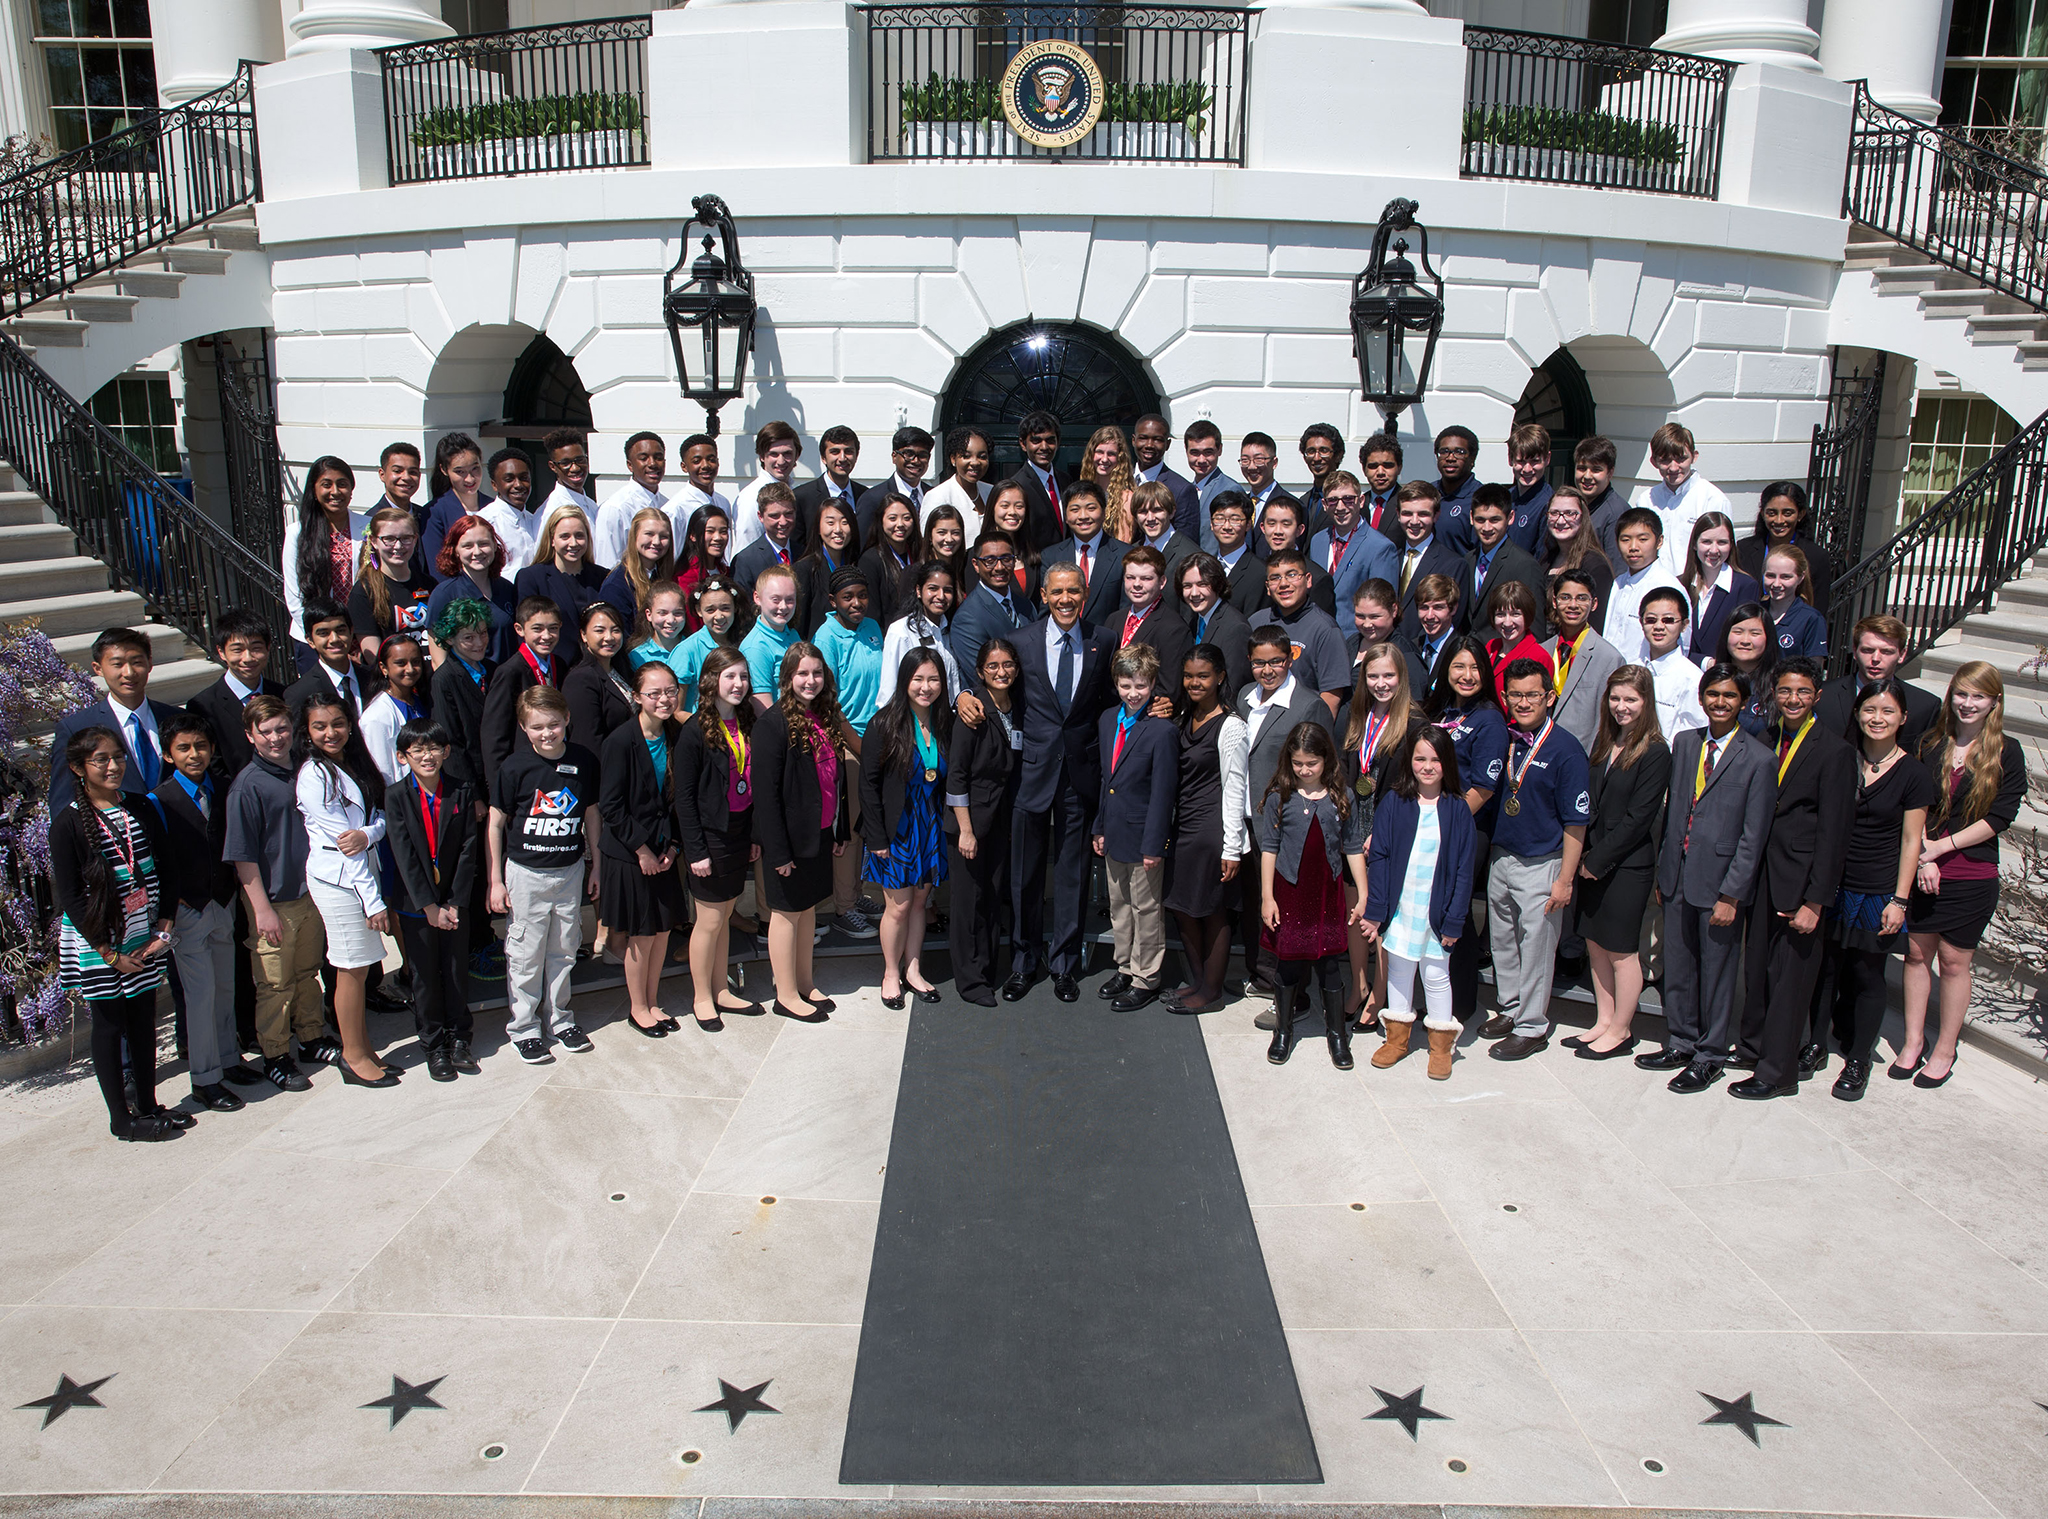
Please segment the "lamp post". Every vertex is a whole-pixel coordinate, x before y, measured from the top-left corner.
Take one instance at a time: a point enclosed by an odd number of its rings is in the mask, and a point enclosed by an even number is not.
[[[1387,204],[1377,227],[1367,268],[1354,278],[1349,313],[1363,399],[1381,410],[1390,434],[1403,410],[1422,401],[1444,319],[1443,280],[1429,264],[1426,227],[1415,220],[1417,202],[1398,197]],[[1408,242],[1400,234],[1413,231],[1421,243],[1422,283],[1407,256]]]
[[[671,339],[683,396],[705,407],[707,434],[718,436],[720,407],[743,393],[747,360],[752,350],[757,307],[753,277],[741,263],[737,234],[730,212],[718,195],[703,195],[692,199],[693,216],[684,224],[681,254],[664,279],[663,317]],[[677,284],[690,255],[691,228],[703,228],[702,249],[691,264],[687,281]]]

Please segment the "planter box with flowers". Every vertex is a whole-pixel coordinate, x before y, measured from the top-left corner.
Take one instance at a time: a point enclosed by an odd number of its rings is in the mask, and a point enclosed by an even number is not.
[[[1207,125],[1213,96],[1198,82],[1116,83],[1108,86],[1099,123],[1086,138],[1064,150],[1040,150],[1020,138],[1004,121],[997,80],[941,77],[935,70],[923,85],[905,85],[901,95],[902,155],[913,159],[1008,158],[1045,155],[1104,160],[1193,161]]]
[[[635,95],[586,93],[441,108],[422,115],[409,135],[421,171],[429,178],[453,178],[638,165],[647,161],[640,101]]]

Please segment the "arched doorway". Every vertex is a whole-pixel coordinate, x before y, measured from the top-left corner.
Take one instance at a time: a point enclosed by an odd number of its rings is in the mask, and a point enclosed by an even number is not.
[[[1059,418],[1063,432],[1059,463],[1077,469],[1089,434],[1097,427],[1112,422],[1129,431],[1139,417],[1160,409],[1159,394],[1139,359],[1110,334],[1077,324],[1023,322],[994,333],[964,358],[947,388],[940,410],[941,438],[952,426],[972,425],[989,433],[995,458],[994,478],[1004,478],[1022,464],[1016,426],[1029,411],[1044,409]]]
[[[501,426],[491,429],[500,445],[520,448],[532,460],[537,500],[553,490],[554,478],[547,465],[542,439],[556,427],[576,427],[588,432],[593,426],[590,397],[572,359],[544,334],[535,336],[516,360],[504,392]]]
[[[1594,397],[1583,367],[1565,348],[1559,348],[1534,371],[1516,407],[1513,420],[1516,427],[1531,422],[1547,428],[1552,440],[1550,484],[1561,487],[1573,480],[1572,455],[1578,441],[1597,432]]]

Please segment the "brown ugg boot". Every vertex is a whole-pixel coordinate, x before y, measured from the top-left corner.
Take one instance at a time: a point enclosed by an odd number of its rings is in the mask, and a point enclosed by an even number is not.
[[[1384,1020],[1386,1038],[1381,1047],[1372,1055],[1370,1063],[1376,1068],[1391,1068],[1409,1053],[1411,1036],[1414,1026],[1414,1022],[1403,1022],[1388,1018]]]
[[[1428,1076],[1435,1080],[1446,1080],[1451,1075],[1456,1041],[1460,1031],[1456,1029],[1427,1029],[1429,1048]]]

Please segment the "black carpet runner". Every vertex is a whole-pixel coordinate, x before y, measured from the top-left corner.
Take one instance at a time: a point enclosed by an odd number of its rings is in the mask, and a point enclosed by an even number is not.
[[[844,1447],[842,1483],[1038,1486],[1320,1482],[1320,1468],[1197,1020],[1153,1009],[1114,1015],[1086,987],[1081,1005],[1060,1004],[1042,983],[1026,1001],[987,1010],[949,1002],[916,1009],[911,1021]]]

